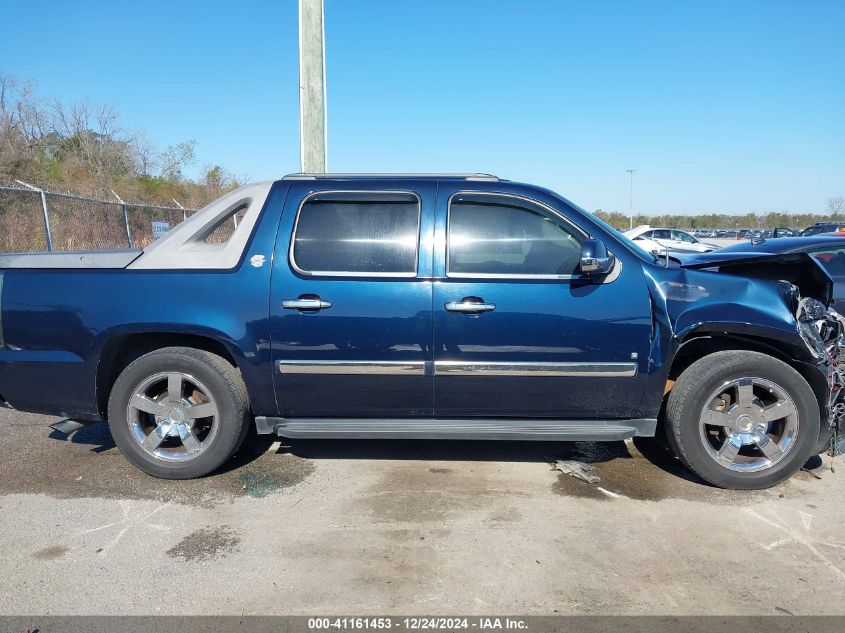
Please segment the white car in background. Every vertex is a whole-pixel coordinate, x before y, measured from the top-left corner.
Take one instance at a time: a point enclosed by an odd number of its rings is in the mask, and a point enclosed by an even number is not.
[[[648,225],[642,225],[623,233],[648,252],[655,252],[661,256],[667,251],[678,253],[704,253],[716,250],[719,246],[701,241],[692,235],[682,230],[665,228],[654,228]]]

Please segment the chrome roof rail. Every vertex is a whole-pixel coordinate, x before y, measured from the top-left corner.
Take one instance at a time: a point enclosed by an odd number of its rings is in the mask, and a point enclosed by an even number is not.
[[[489,181],[498,182],[500,179],[496,176],[484,173],[293,173],[284,176],[281,180],[313,180],[324,179],[377,178],[383,179],[398,178],[438,178],[461,179],[469,181]]]

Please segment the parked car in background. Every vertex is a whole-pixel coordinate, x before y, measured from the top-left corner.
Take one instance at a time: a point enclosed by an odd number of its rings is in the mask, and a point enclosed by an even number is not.
[[[819,222],[801,231],[800,236],[807,237],[825,233],[832,233],[845,232],[845,223],[831,222]]]
[[[642,225],[625,232],[625,235],[647,251],[665,255],[667,248],[670,253],[701,253],[715,251],[719,246],[703,242],[689,233],[678,229],[660,228],[654,228],[648,225]]]
[[[845,232],[833,234],[821,234],[809,237],[794,237],[741,243],[725,247],[719,252],[730,253],[741,252],[778,254],[807,253],[819,262],[834,281],[833,295],[837,302],[837,310],[845,311],[845,238]]]

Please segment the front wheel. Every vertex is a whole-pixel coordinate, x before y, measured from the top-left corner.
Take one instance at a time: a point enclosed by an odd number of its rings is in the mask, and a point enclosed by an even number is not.
[[[667,437],[676,455],[688,468],[713,485],[734,489],[761,489],[775,485],[797,472],[810,456],[819,436],[820,420],[818,403],[810,386],[800,374],[782,361],[761,353],[745,351],[724,351],[709,355],[695,362],[680,375],[669,395],[666,410]]]
[[[217,355],[193,348],[170,347],[157,350],[142,356],[125,368],[114,383],[108,404],[109,426],[116,444],[127,459],[143,471],[156,477],[171,479],[186,479],[203,476],[215,470],[228,460],[241,444],[249,427],[250,408],[245,386],[237,369]]]

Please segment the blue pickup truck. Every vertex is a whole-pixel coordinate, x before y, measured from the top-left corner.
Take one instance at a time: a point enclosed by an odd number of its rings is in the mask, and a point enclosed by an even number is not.
[[[152,476],[177,479],[202,476],[220,467],[238,448],[249,429],[290,438],[428,438],[571,441],[663,436],[682,462],[710,484],[732,488],[764,488],[789,477],[814,453],[834,444],[844,405],[838,358],[843,326],[831,303],[831,279],[810,256],[713,252],[682,264],[657,259],[583,209],[549,190],[485,175],[292,175],[280,180],[241,187],[209,205],[143,250],[0,255],[0,404],[22,410],[63,416],[81,423],[108,420],[114,440],[127,459]]]

